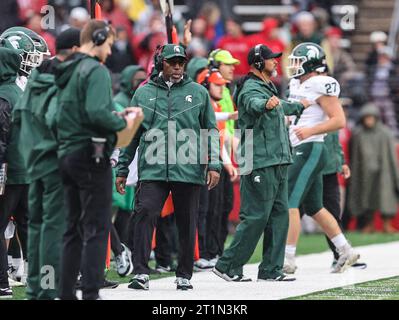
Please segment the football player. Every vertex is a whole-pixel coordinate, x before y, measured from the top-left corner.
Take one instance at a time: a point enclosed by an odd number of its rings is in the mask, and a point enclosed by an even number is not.
[[[45,55],[49,54],[47,44],[38,34],[31,30],[23,27],[13,27],[4,31],[0,36],[0,46],[2,50],[0,69],[1,76],[0,85],[0,128],[2,128],[0,138],[0,166],[7,167],[6,174],[6,183],[4,194],[0,195],[0,242],[12,214],[16,223],[24,261],[23,273],[19,274],[16,269],[10,272],[10,278],[26,283],[27,273],[27,233],[28,211],[28,195],[29,183],[20,148],[20,120],[16,118],[11,121],[11,116],[16,105],[25,88],[29,76],[32,70],[40,65]],[[8,286],[7,271],[7,247],[0,245],[0,283],[1,295],[8,297],[13,295]]]
[[[327,70],[325,53],[319,45],[309,42],[300,44],[294,48],[289,58],[288,74],[291,79],[289,86],[289,100],[298,101],[306,98],[314,103],[304,110],[300,117],[290,117],[290,140],[293,147],[293,155],[294,163],[288,168],[289,184],[289,228],[286,246],[284,272],[293,274],[297,267],[295,263],[295,252],[300,233],[300,207],[319,224],[325,233],[335,246],[339,254],[339,258],[333,269],[335,273],[342,272],[349,266],[357,262],[360,256],[350,245],[332,214],[323,207],[323,170],[328,156],[324,141],[326,133],[338,130],[345,125],[345,116],[338,98],[340,91],[339,83],[333,78],[322,74]]]

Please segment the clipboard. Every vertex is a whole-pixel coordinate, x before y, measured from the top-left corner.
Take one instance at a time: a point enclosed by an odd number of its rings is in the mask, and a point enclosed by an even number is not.
[[[141,124],[143,120],[143,118],[137,118],[136,113],[132,112],[131,112],[126,116],[131,118],[136,119],[132,128],[128,128],[126,125],[126,128],[118,132],[117,133],[117,139],[116,148],[122,148],[127,147],[130,143]]]

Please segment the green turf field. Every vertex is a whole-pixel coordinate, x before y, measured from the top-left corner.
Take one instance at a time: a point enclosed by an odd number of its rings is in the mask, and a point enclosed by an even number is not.
[[[286,300],[399,300],[399,276],[385,279],[372,281],[328,290],[313,293],[297,297],[290,298]]]
[[[301,235],[297,250],[297,254],[299,255],[322,252],[328,250],[328,247],[324,235],[318,234]],[[399,233],[395,234],[385,234],[381,233],[367,234],[353,233],[346,234],[353,246],[361,246],[365,245],[390,242],[395,241],[399,241]],[[110,270],[107,275],[107,279],[117,281],[120,283],[128,283],[131,277],[120,278],[117,274],[115,270]],[[371,283],[376,283],[382,282],[380,290],[391,290],[386,288],[382,281],[387,281],[396,282],[396,291],[391,292],[399,299],[399,276],[398,278],[375,281]],[[261,240],[250,260],[249,263],[256,263],[261,260],[262,252],[262,240]],[[14,295],[13,299],[25,299],[25,288],[13,288]],[[173,272],[164,274],[158,275],[151,275],[149,279],[156,279],[161,277],[174,276]],[[363,285],[369,285],[367,284],[361,284],[354,286],[350,286],[352,289],[337,289],[329,290],[327,291],[344,290],[352,290],[352,294],[357,290],[352,288],[357,287],[362,288]],[[299,298],[312,299],[320,299],[314,296],[318,294],[312,294]],[[233,238],[230,235],[226,243],[227,247]],[[334,293],[331,293],[330,299],[334,299]],[[154,267],[154,264],[153,260],[149,266]],[[381,296],[386,296],[387,294],[381,293]],[[376,284],[375,284],[375,288],[380,287]],[[378,291],[376,288],[376,295],[378,295]],[[395,298],[386,298],[390,300]],[[338,300],[339,295],[337,295]]]

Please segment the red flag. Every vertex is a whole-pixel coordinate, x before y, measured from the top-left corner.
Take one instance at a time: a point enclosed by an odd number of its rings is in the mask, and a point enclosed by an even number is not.
[[[100,5],[98,2],[98,0],[90,0],[90,11],[91,19],[102,20],[101,6]]]
[[[106,263],[106,269],[109,270],[110,270],[111,253],[111,238],[109,233],[107,248],[106,259],[105,265]]]
[[[176,29],[174,25],[172,28],[172,43],[178,45],[179,43],[178,34]]]
[[[98,20],[102,20],[102,13],[100,4],[96,2],[95,9],[95,19]]]

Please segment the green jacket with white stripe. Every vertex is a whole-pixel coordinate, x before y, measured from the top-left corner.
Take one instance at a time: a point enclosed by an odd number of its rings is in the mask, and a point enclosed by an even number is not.
[[[137,89],[129,106],[137,106],[142,108],[144,113],[144,121],[129,146],[121,151],[117,168],[117,176],[127,177],[129,171],[128,167],[134,157],[137,147],[139,147],[138,164],[138,181],[160,181],[181,182],[199,184],[205,184],[207,170],[220,172],[221,166],[219,159],[219,136],[216,124],[215,114],[207,90],[202,86],[194,82],[185,75],[181,81],[169,87],[162,76],[154,76],[148,83]],[[208,146],[201,146],[200,131],[204,134],[209,134]]]

